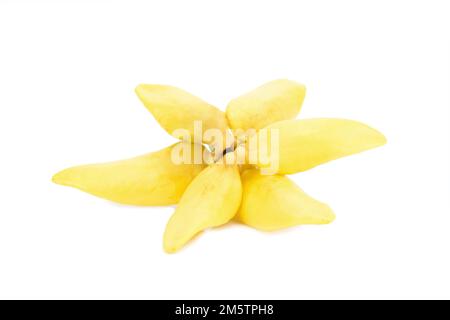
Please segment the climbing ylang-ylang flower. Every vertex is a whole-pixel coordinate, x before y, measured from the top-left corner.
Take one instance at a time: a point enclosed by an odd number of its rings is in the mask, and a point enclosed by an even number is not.
[[[164,85],[139,85],[136,89],[137,95],[163,128],[181,141],[162,150],[125,160],[107,163],[78,166],[61,171],[53,177],[53,181],[59,184],[75,187],[92,194],[119,203],[144,206],[178,205],[168,223],[164,235],[164,248],[167,253],[175,252],[181,248],[193,237],[205,229],[222,225],[234,220],[261,230],[271,231],[303,224],[325,224],[334,220],[334,214],[328,206],[310,197],[285,175],[304,171],[326,162],[385,144],[387,140],[379,131],[357,121],[328,118],[294,120],[300,110],[305,94],[305,86],[289,80],[274,80],[230,101],[225,112],[178,88]]]

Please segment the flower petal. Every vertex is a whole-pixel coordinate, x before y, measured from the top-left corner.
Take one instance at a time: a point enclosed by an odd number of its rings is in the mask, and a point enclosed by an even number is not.
[[[231,101],[227,107],[226,114],[230,124],[233,129],[242,129],[244,130],[253,129],[257,130],[275,122],[295,118],[299,112],[304,99],[306,88],[302,85],[292,81],[284,79],[280,79],[269,82]]]
[[[181,89],[172,86],[162,85],[141,84],[135,88],[136,93],[148,110],[152,113],[155,118],[166,131],[177,138],[180,138],[179,133],[175,131],[181,129],[186,129],[190,136],[190,142],[200,142],[209,143],[209,141],[203,141],[202,130],[194,130],[195,121],[200,121],[203,131],[210,129],[217,129],[223,133],[227,131],[228,125],[225,113],[195,96]]]
[[[164,236],[164,248],[166,252],[171,253],[176,252],[198,233],[207,228],[223,225],[233,218],[239,207],[242,194],[242,190],[239,172],[237,166],[220,165],[213,164],[200,173],[187,188],[167,225]]]
[[[257,169],[252,169],[244,172],[241,177],[243,188],[243,194],[240,208],[236,216],[236,220],[260,230],[268,231],[272,231],[303,224],[326,224],[332,222],[335,216],[331,209],[325,204],[318,201],[305,194],[297,185],[285,176],[277,175],[261,175]]]
[[[53,176],[53,183],[74,187],[99,197],[124,204],[152,206],[176,204],[191,181],[204,168],[204,164],[175,164],[172,160],[172,150],[186,142],[181,142],[162,150],[133,158],[125,160],[113,162],[78,166],[64,170]],[[203,149],[200,145],[196,145],[197,148]]]
[[[386,144],[386,138],[378,131],[360,122],[351,120],[326,118],[320,119],[290,120],[278,122],[263,129],[258,132],[258,140],[259,146],[258,163],[260,167],[265,168],[269,167],[273,168],[277,168],[276,172],[283,174],[290,174],[307,170],[320,164],[342,157],[357,153]],[[273,151],[277,149],[275,144],[270,141],[272,136],[277,138],[279,152]],[[277,160],[277,153],[279,156]]]

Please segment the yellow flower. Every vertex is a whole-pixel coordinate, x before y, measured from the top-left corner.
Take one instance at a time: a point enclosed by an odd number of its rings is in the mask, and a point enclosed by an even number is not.
[[[305,94],[305,86],[289,80],[274,80],[230,101],[225,112],[178,88],[164,85],[138,85],[136,93],[147,108],[166,131],[183,140],[162,150],[122,161],[73,167],[57,173],[53,178],[54,183],[75,187],[97,196],[113,201],[126,204],[152,206],[179,204],[167,225],[164,235],[164,248],[167,253],[176,252],[197,234],[206,229],[222,225],[233,219],[258,229],[269,231],[304,224],[325,224],[334,220],[334,214],[328,206],[310,197],[284,175],[304,171],[323,163],[385,144],[386,140],[382,134],[362,123],[350,120],[329,118],[294,120],[301,108]],[[205,134],[209,130],[216,134]]]

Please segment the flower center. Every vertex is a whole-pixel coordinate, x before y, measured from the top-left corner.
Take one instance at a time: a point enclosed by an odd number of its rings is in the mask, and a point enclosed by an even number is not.
[[[223,150],[222,156],[224,156],[228,153],[233,152],[235,150],[235,146],[233,145],[234,146],[227,147],[227,148]]]

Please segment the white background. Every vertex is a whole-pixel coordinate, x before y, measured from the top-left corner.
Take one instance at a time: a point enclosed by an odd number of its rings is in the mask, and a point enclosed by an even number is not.
[[[0,1],[0,298],[394,298],[450,298],[450,10],[445,1],[188,1],[73,1]],[[383,132],[389,140],[387,146],[323,165],[293,177],[308,194],[329,204],[337,214],[336,222],[325,226],[306,226],[269,234],[235,224],[206,232],[178,254],[168,255],[162,251],[162,235],[173,208],[138,208],[114,204],[49,182],[53,173],[72,165],[125,158],[165,147],[174,140],[161,129],[134,94],[134,87],[140,83],[168,83],[185,89],[222,108],[235,96],[275,78],[287,78],[307,84],[308,92],[300,117],[340,117],[363,121]]]

